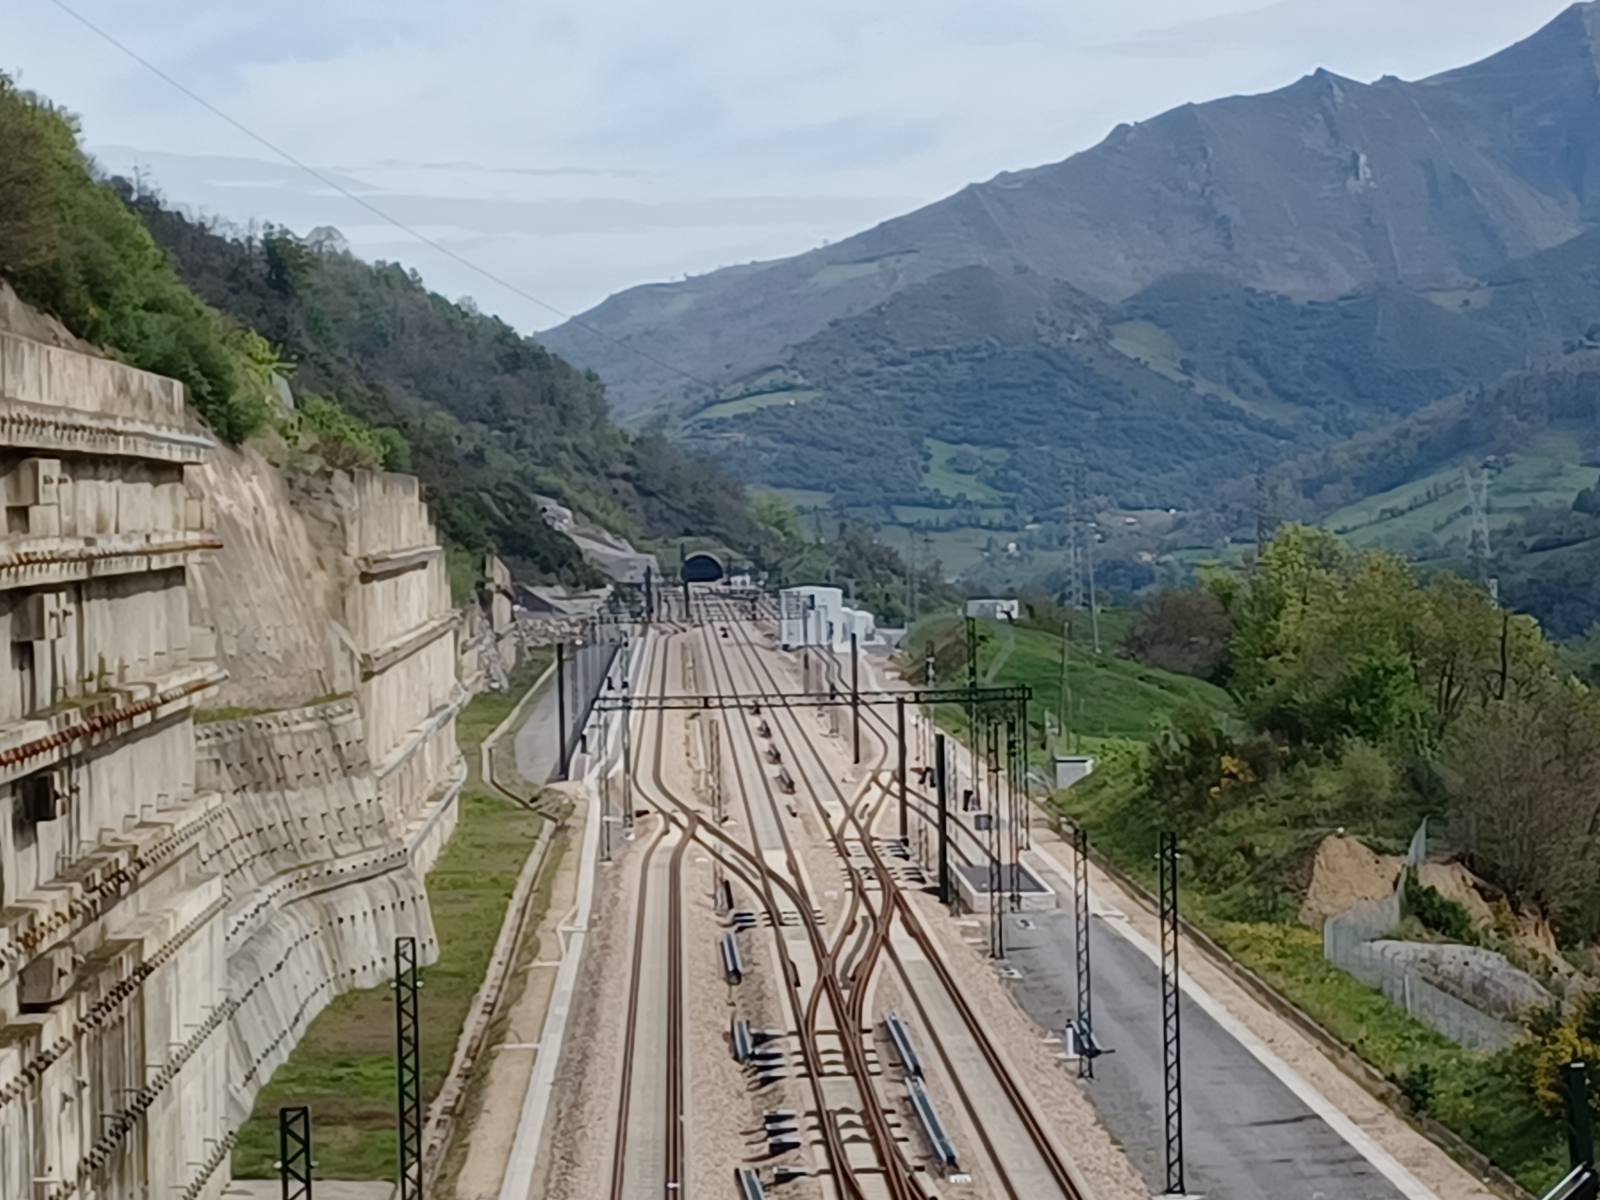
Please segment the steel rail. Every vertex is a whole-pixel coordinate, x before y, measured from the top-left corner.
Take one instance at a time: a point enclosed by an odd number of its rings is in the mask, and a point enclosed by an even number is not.
[[[792,961],[787,957],[780,935],[776,938],[784,983],[799,1029],[802,1056],[805,1060],[822,1131],[827,1162],[842,1190],[853,1200],[868,1200],[848,1163],[848,1154],[837,1126],[829,1120],[829,1109],[822,1083],[824,1071],[819,1052],[803,1021],[804,1008]],[[775,932],[781,929],[781,908],[771,890],[776,885],[793,903],[811,935],[813,952],[821,963],[824,955],[814,917],[805,899],[791,883],[766,863],[759,853],[751,851],[717,827],[700,824],[699,829],[746,860],[762,883],[766,907],[772,919]],[[665,783],[663,765],[664,736],[658,733],[653,758],[653,785],[680,814],[679,821],[695,814],[693,808],[677,796]],[[671,659],[664,655],[662,677],[664,687]],[[748,813],[753,819],[746,790],[741,787]],[[735,756],[735,774],[743,777]],[[664,647],[670,639],[664,636],[659,643]],[[769,800],[776,804],[767,782]]]
[[[888,1127],[871,1082],[871,1073],[858,1039],[848,1026],[848,1008],[837,977],[834,959],[835,947],[830,947],[822,936],[813,906],[801,888],[802,872],[798,855],[782,819],[782,807],[772,791],[771,781],[763,770],[761,778],[793,879],[793,887],[779,877],[780,883],[795,901],[796,910],[812,944],[818,967],[818,984],[806,1005],[802,1026],[805,1043],[813,1045],[818,1037],[822,1002],[825,997],[832,1008],[849,1069],[862,1098],[862,1113],[893,1200],[921,1200],[920,1194],[895,1165],[903,1162],[892,1130]],[[808,1060],[807,1067],[815,1082],[820,1121],[830,1136],[842,1139],[821,1089],[823,1067],[819,1057],[814,1063]],[[735,773],[739,778],[752,836],[755,824],[749,789],[743,786],[743,771],[735,754]],[[710,639],[718,645],[724,675],[731,687],[733,671],[719,639]],[[760,760],[759,740],[746,724],[742,729],[753,753]],[[860,1191],[852,1177],[851,1186]],[[845,1177],[850,1178],[848,1165]]]
[[[670,1193],[682,1198],[688,1191],[686,1178],[686,1130],[687,1124],[684,1045],[684,989],[682,860],[693,839],[700,818],[692,815],[674,851],[670,865],[667,949],[669,968],[666,1020],[668,1033],[666,1118],[667,1124],[666,1182]]]
[[[626,1022],[617,1105],[618,1121],[613,1147],[610,1194],[611,1200],[624,1200],[626,1193],[625,1163],[629,1129],[633,1071],[636,1051],[643,963],[648,911],[646,901],[650,863],[666,834],[667,824],[663,822],[648,846],[640,868],[640,880]]]
[[[869,970],[851,979],[848,994],[839,976],[838,953],[847,932],[832,946],[824,963],[824,982],[834,1003],[844,1049],[862,1092],[869,1133],[881,1148],[879,1158],[884,1165],[892,1194],[918,1200],[922,1192],[883,1112],[862,1042],[862,1013]],[[812,802],[833,846],[855,881],[851,898],[864,904],[873,922],[867,953],[870,964],[890,935],[886,912],[879,912],[866,897],[865,882],[851,860],[845,838],[811,791]],[[849,805],[833,778],[832,771],[803,726],[797,734],[848,814]],[[753,676],[759,670],[774,687],[778,684],[767,663],[762,662],[754,647],[741,640],[741,656]],[[796,745],[781,721],[773,726],[793,754]],[[893,893],[893,881],[880,886],[887,902]],[[731,679],[731,665],[723,648],[724,667]],[[791,845],[779,817],[779,823],[786,845]]]
[[[848,821],[856,826],[865,852],[873,862],[886,903],[886,917],[891,920],[897,914],[934,969],[940,981],[1053,1178],[1066,1200],[1082,1200],[1084,1192],[1071,1169],[1061,1158],[1047,1130],[1022,1091],[945,963],[942,950],[894,885],[892,873],[871,835],[870,824],[863,824],[856,805],[848,802],[829,772],[829,784],[845,808]],[[949,1073],[990,1152],[991,1161],[1004,1173],[1004,1167],[994,1153],[981,1119],[959,1075],[951,1069]],[[887,937],[889,920],[883,921],[885,947],[913,996],[909,978],[899,955]],[[851,1000],[864,996],[865,977],[856,979]],[[924,1013],[924,1023],[930,1037],[941,1043]],[[1006,1178],[1007,1192],[1020,1200],[1020,1195]],[[809,743],[811,737],[803,728],[800,735]],[[813,748],[821,765],[820,754]]]

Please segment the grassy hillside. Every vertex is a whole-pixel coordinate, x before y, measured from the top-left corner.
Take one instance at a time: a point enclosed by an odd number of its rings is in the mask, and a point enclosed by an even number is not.
[[[1080,614],[1067,662],[1066,682],[1071,701],[1069,716],[1062,686],[1062,633],[1028,624],[1013,626],[1006,622],[979,621],[979,675],[986,685],[1032,687],[1034,696],[1033,719],[1038,724],[1046,712],[1069,717],[1069,727],[1080,736],[1146,741],[1179,709],[1195,706],[1207,712],[1225,712],[1230,705],[1226,692],[1201,680],[1141,665],[1120,657],[1117,651],[1128,625],[1129,613],[1107,612],[1101,615],[1101,654],[1095,654],[1087,624]],[[905,654],[912,664],[921,662],[932,648],[939,679],[957,685],[966,681],[966,649],[964,623],[959,617],[936,617],[918,624],[906,642]]]
[[[1439,548],[1469,541],[1470,501],[1465,470],[1479,470],[1483,453],[1463,455],[1460,463],[1443,466],[1416,479],[1337,510],[1322,520],[1323,525],[1357,545],[1415,549],[1425,557],[1436,555]],[[1582,437],[1573,429],[1549,429],[1530,434],[1518,450],[1507,453],[1491,472],[1489,523],[1493,534],[1503,533],[1536,509],[1570,506],[1577,494],[1600,478],[1600,467],[1584,465],[1585,453]]]
[[[1600,478],[1600,351],[1579,340],[1547,363],[1504,378],[1493,387],[1473,388],[1428,407],[1385,432],[1354,439],[1293,464],[1287,471],[1288,486],[1321,524],[1358,545],[1399,550],[1422,562],[1468,572],[1478,569],[1469,561],[1471,500],[1466,482],[1467,472],[1489,477],[1487,518],[1493,553],[1485,568],[1499,581],[1500,594],[1509,605],[1537,616],[1554,636],[1575,637],[1600,619],[1600,521],[1592,511],[1575,511],[1580,495]]]
[[[1235,452],[1279,458],[1287,431],[1156,371],[1118,349],[1110,330],[1116,313],[1067,286],[1035,276],[1002,276],[985,268],[968,268],[907,289],[868,314],[837,323],[788,353],[780,370],[814,397],[800,405],[767,405],[737,414],[723,404],[703,413],[682,434],[691,444],[716,452],[745,477],[770,486],[824,490],[846,506],[918,505],[949,511],[972,505],[1032,508],[1052,502],[1078,453],[1089,456],[1091,485],[1127,504],[1151,504],[1174,495],[1197,496],[1203,464]],[[764,370],[751,377],[750,391],[765,396],[773,373]]]

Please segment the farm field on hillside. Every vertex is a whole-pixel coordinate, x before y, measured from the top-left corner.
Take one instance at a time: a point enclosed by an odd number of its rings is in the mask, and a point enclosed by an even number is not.
[[[1411,547],[1426,537],[1443,544],[1453,537],[1468,538],[1470,529],[1470,498],[1461,465],[1452,465],[1390,490],[1366,498],[1332,513],[1322,524],[1357,546]],[[1569,505],[1578,492],[1600,480],[1600,469],[1580,465],[1581,451],[1575,435],[1552,430],[1539,437],[1529,451],[1508,456],[1508,463],[1492,476],[1489,498],[1489,522],[1491,530],[1502,528],[1533,508]]]
[[[695,421],[707,421],[736,416],[779,405],[800,404],[816,398],[820,393],[814,390],[789,390],[762,393],[713,404],[694,413],[688,420]]]
[[[1006,451],[957,445],[928,438],[927,443],[931,458],[923,477],[924,487],[952,496],[964,495],[973,502],[979,504],[995,504],[1002,501],[1001,494],[973,474],[956,470],[951,461],[964,452],[976,455],[986,462],[1003,461],[1006,456]]]

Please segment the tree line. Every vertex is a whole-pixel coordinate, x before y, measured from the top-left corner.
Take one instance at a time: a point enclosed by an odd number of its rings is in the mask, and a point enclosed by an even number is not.
[[[1159,820],[1196,840],[1196,866],[1245,910],[1267,908],[1321,837],[1339,827],[1397,840],[1427,816],[1478,874],[1503,891],[1512,905],[1538,909],[1573,943],[1600,938],[1600,785],[1600,694],[1574,676],[1534,618],[1500,607],[1482,587],[1447,572],[1423,578],[1399,554],[1354,549],[1324,530],[1289,525],[1248,569],[1210,572],[1194,589],[1161,594],[1132,626],[1126,648],[1138,660],[1223,683],[1235,702],[1231,714],[1183,713],[1156,740],[1143,770],[1147,796]],[[1288,812],[1308,835],[1286,858],[1252,863],[1222,832],[1269,811]]]

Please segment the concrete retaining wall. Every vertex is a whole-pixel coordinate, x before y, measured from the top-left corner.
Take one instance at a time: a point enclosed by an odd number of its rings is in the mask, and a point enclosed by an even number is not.
[[[219,601],[218,630],[243,617],[246,629],[218,638],[218,659],[230,672],[229,696],[282,695],[285,676],[300,687],[300,707],[201,725],[196,732],[199,784],[226,797],[226,816],[208,833],[202,853],[227,895],[226,953],[229,984],[238,1005],[230,1020],[226,1123],[234,1130],[247,1118],[258,1093],[324,1007],[342,991],[376,986],[391,977],[394,937],[415,936],[425,965],[438,958],[423,880],[454,828],[465,767],[455,739],[454,718],[468,696],[457,680],[458,656],[443,557],[414,479],[365,473],[281,480],[242,455],[211,473],[218,517],[243,526],[238,546],[226,545],[197,573],[206,602]],[[324,689],[336,698],[305,706]]]
[[[218,447],[202,467],[191,469],[191,482],[205,497],[222,550],[211,555],[203,568],[189,573],[193,623],[206,629],[230,674],[215,698],[217,706],[265,708],[295,706],[314,698],[353,691],[356,674],[356,646],[342,622],[341,582],[337,554],[312,535],[325,532],[315,523],[306,520],[291,499],[290,482],[254,452]]]
[[[228,1146],[220,1102],[228,1075],[225,1026],[233,1012],[224,952],[223,885],[200,865],[199,843],[220,816],[216,797],[194,789],[193,710],[215,690],[217,671],[193,645],[186,572],[214,541],[185,474],[211,443],[189,424],[179,385],[98,358],[0,333],[0,485],[6,510],[0,540],[0,649],[8,658],[0,681],[0,1196],[29,1200],[163,1196],[203,1200],[221,1191],[215,1169]]]
[[[229,984],[240,1004],[231,1021],[228,1121],[234,1128],[248,1116],[256,1093],[282,1063],[311,1020],[339,991],[376,985],[391,975],[393,938],[400,935],[416,936],[425,962],[438,956],[422,881],[438,837],[424,821],[396,836],[366,753],[360,714],[350,700],[285,713],[201,726],[197,736],[201,780],[226,795],[225,817],[209,830],[201,851],[204,866],[219,875],[227,900],[226,944]],[[435,826],[451,827],[456,788],[448,785],[431,800]]]
[[[215,447],[186,410],[180,385],[83,352],[64,337],[54,345],[0,330],[0,650],[10,649],[10,669],[0,673],[0,1196],[7,1200],[217,1200],[227,1181],[229,1150],[261,1087],[333,996],[390,978],[395,937],[416,936],[424,964],[438,958],[423,878],[454,829],[465,772],[453,725],[466,697],[444,559],[415,479],[386,474],[285,477],[254,453]],[[0,286],[0,324],[20,310]],[[34,338],[50,324],[36,315],[24,324]]]

